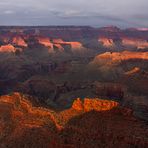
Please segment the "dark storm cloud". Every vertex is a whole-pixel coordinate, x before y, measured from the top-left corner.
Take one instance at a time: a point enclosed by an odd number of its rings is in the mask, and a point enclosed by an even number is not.
[[[148,10],[147,8],[148,4],[148,0],[125,0],[123,1],[117,0],[68,0],[15,0],[0,0],[0,25],[91,25],[95,26],[114,25],[118,25],[122,27],[129,27],[133,26],[138,27],[148,27]]]

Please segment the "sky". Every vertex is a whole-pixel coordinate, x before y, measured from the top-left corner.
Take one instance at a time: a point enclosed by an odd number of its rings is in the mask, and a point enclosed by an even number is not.
[[[110,25],[121,27],[148,27],[148,0],[0,0],[0,25],[23,25],[33,26],[40,25],[44,26],[51,25],[82,25],[80,26],[87,25],[96,27],[107,26],[112,26]]]

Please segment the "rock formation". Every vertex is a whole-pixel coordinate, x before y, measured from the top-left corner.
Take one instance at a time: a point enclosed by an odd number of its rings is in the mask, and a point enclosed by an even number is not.
[[[136,39],[132,38],[122,38],[122,43],[124,46],[135,47],[142,49],[144,48],[148,48],[148,44],[147,40]]]
[[[16,50],[14,46],[10,44],[6,45],[2,45],[0,48],[0,52],[15,52]]]
[[[54,47],[52,46],[54,46],[52,42],[51,42],[49,38],[45,37],[39,37],[38,39],[39,43],[43,45],[48,48],[49,53],[53,53],[54,51]]]
[[[114,69],[116,65],[117,66],[121,64],[125,64],[126,66],[126,61],[129,62],[127,61],[131,62],[130,61],[132,62],[132,60],[135,61],[147,61],[148,59],[148,52],[136,52],[124,51],[122,52],[108,52],[101,54],[97,55],[91,63],[90,61],[90,67],[94,67],[93,66],[100,68],[98,67],[103,66],[104,68],[105,69],[114,67]]]
[[[99,38],[98,41],[104,45],[102,46],[109,47],[107,48],[112,47],[114,46],[114,43],[112,39],[106,38]]]
[[[125,75],[132,75],[137,73],[140,72],[140,68],[138,67],[134,67],[132,70],[125,72]]]
[[[15,36],[12,40],[12,43],[18,46],[25,47],[27,47],[28,46],[24,39],[19,36],[16,37]]]
[[[59,47],[59,51],[64,51],[60,49],[65,45],[69,45],[71,48],[72,52],[76,52],[80,53],[85,51],[86,53],[88,47],[93,51],[93,50],[104,51],[105,47],[106,51],[110,50],[110,48],[116,50],[124,50],[130,48],[134,50],[138,48],[138,49],[142,49],[145,50],[148,48],[147,35],[147,30],[141,31],[143,30],[137,29],[128,29],[122,30],[118,28],[113,26],[109,27],[98,28],[86,27],[73,27],[75,26],[67,27],[60,27],[54,26],[56,27],[46,27],[42,28],[38,27],[23,27],[19,30],[18,27],[9,28],[1,27],[1,30],[5,33],[0,35],[0,43],[5,44],[12,44],[12,45],[17,47],[18,46],[23,48],[27,48],[30,47],[30,44],[41,44],[49,49],[49,53],[53,53],[54,51],[53,45],[55,45],[58,49]],[[102,43],[103,47],[98,43]]]
[[[21,148],[25,147],[30,148],[63,148],[67,147],[74,148],[97,148],[101,147],[110,148],[118,147],[125,148],[137,147],[138,148],[146,148],[148,144],[148,127],[146,123],[148,112],[147,108],[148,104],[147,98],[148,94],[148,55],[147,48],[148,34],[147,29],[120,29],[114,26],[99,28],[75,26],[20,27],[5,27],[1,26],[0,43],[0,136],[0,148]]]
[[[13,148],[20,147],[28,147],[32,148],[34,147],[41,148],[39,147],[50,148],[77,147],[87,147],[85,148],[102,146],[109,147],[113,148],[114,146],[127,147],[133,146],[138,147],[146,147],[148,143],[147,134],[147,129],[145,124],[135,118],[131,110],[120,106],[117,102],[104,100],[94,99],[84,99],[84,103],[79,99],[75,100],[72,108],[60,112],[56,112],[52,110],[39,107],[34,107],[30,101],[28,97],[18,93],[13,93],[13,94],[0,97],[0,133],[1,131],[0,140],[0,147],[9,147]]]
[[[84,101],[82,101],[78,98],[79,99],[75,100],[72,106],[72,108],[77,110],[80,111],[88,112],[93,110],[98,111],[103,111],[110,110],[118,106],[120,104],[116,103],[118,102],[105,100],[97,99],[93,99],[85,98]]]

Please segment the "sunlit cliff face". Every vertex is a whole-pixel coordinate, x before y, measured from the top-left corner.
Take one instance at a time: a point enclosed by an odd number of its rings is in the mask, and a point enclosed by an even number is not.
[[[49,38],[41,37],[39,37],[38,40],[40,44],[42,44],[47,47],[53,48],[53,44],[51,43]]]
[[[107,52],[103,54],[97,56],[94,60],[94,63],[96,60],[96,62],[102,59],[103,60],[110,60],[107,62],[112,62],[110,61],[115,62],[125,60],[135,59],[148,60],[148,52],[135,52],[123,51],[125,52],[119,52],[121,53],[117,52],[110,53],[112,52]]]
[[[6,45],[4,45],[0,46],[0,52],[15,52],[16,51],[14,46],[10,44]]]
[[[14,37],[12,43],[19,46],[26,47],[28,46],[26,42],[25,43],[24,39],[18,36],[19,37]]]
[[[102,46],[108,47],[112,47],[114,44],[113,40],[108,38],[99,38],[98,41],[104,45]]]
[[[125,72],[125,75],[130,75],[140,72],[140,68],[138,67],[134,67],[132,70]]]
[[[15,93],[11,96],[4,96],[0,97],[0,108],[2,108],[3,104],[8,104],[9,111],[12,117],[12,120],[15,120],[17,118],[20,120],[20,124],[22,121],[22,125],[23,124],[30,127],[38,127],[42,126],[44,122],[45,122],[43,118],[46,117],[50,119],[48,120],[53,120],[52,122],[54,122],[54,120],[52,114],[51,115],[50,110],[45,110],[47,109],[41,108],[33,107],[31,102],[25,99],[22,95],[18,93]],[[35,118],[38,118],[39,116],[40,120],[36,120]],[[25,116],[28,116],[28,118],[25,118]],[[34,118],[34,120],[30,119],[33,118]]]
[[[148,43],[147,40],[133,38],[123,37],[121,37],[121,45],[126,46],[124,47],[129,47],[127,46],[131,47],[135,47],[141,49],[147,48],[148,47]],[[104,38],[100,38],[98,39],[99,43],[102,43],[104,47],[108,47],[107,48],[115,46],[115,44],[113,40],[114,39],[112,39],[105,37]]]
[[[79,99],[75,100],[72,106],[72,108],[80,111],[86,111],[86,112],[94,110],[97,111],[105,111],[110,110],[114,108],[119,106],[119,103],[118,103],[114,101],[103,100],[97,99],[88,99],[90,98],[86,99],[88,98],[84,99],[84,102]]]
[[[81,49],[83,47],[81,43],[79,42],[70,42],[72,48],[75,49]]]
[[[54,44],[55,48],[59,49],[58,50],[58,51],[63,52],[64,52],[64,49],[61,44]]]
[[[139,48],[143,49],[141,48],[148,48],[148,41],[144,40],[137,39],[129,38],[122,38],[122,44],[126,46],[131,46]]]
[[[51,53],[55,52],[54,51],[54,46],[52,42],[51,42],[49,38],[43,37],[39,37],[38,40],[38,42],[48,48],[48,52]]]
[[[65,50],[63,46],[68,45],[69,45],[70,49],[71,50],[73,51],[78,50],[78,51],[82,49],[83,49],[83,47],[81,43],[79,42],[72,42],[74,41],[70,42],[64,41],[61,39],[53,39],[49,40],[51,39],[44,37],[38,37],[38,39],[39,43],[43,45],[48,48],[49,48],[49,52],[52,52],[50,51],[54,52],[54,48],[56,48],[59,50],[57,51],[64,52]]]
[[[52,42],[55,44],[61,44],[66,43],[61,39],[52,39]]]
[[[72,45],[70,46],[74,49],[76,49],[79,48],[77,49],[82,48],[82,44],[79,42],[72,42],[74,41],[68,42],[64,41],[61,39],[53,39],[53,43],[58,44],[65,44]]]
[[[92,72],[94,71],[102,76],[102,79],[105,79],[113,81],[118,79],[120,79],[120,83],[123,83],[123,80],[121,79],[120,78],[126,75],[127,73],[127,76],[135,73],[135,74],[139,72],[140,71],[147,71],[147,70],[148,52],[136,52],[125,51],[121,52],[106,52],[102,54],[97,55],[88,65],[88,67]],[[134,67],[138,67],[140,68],[135,68],[134,70]],[[136,82],[138,80],[137,78]],[[141,84],[142,86],[142,83]]]
[[[58,116],[54,116],[56,113],[54,111],[40,107],[33,107],[31,102],[27,100],[26,99],[24,96],[18,93],[13,93],[15,94],[0,97],[0,107],[1,113],[0,113],[2,117],[4,116],[5,112],[2,112],[7,110],[6,117],[8,113],[10,119],[8,120],[11,120],[17,124],[20,125],[18,124],[24,125],[27,129],[27,127],[30,128],[41,127],[46,121],[47,117],[48,118],[50,122],[48,123],[52,124],[50,123],[54,124],[51,126],[54,126],[59,129],[61,128],[60,123],[58,123]],[[110,110],[119,106],[119,103],[112,101],[96,99],[90,99],[86,98],[85,100],[84,98],[84,103],[79,99],[75,100],[73,104],[71,109],[67,110],[68,115],[69,117],[63,117],[63,119],[65,118],[65,121],[73,116],[73,111],[83,111],[88,112],[93,110],[98,111],[105,111]],[[60,114],[63,116],[65,111],[64,112]],[[17,123],[16,119],[20,121]]]
[[[75,52],[76,51],[80,51],[84,49],[84,48],[80,42],[68,42],[64,41],[61,39],[53,39],[51,40],[50,38],[46,37],[36,37],[38,43],[44,46],[48,49],[49,53],[54,53],[54,51],[55,47],[59,52],[63,52],[65,51],[65,47],[63,46],[67,45],[69,46],[71,51]],[[9,43],[11,44],[1,46],[0,49],[1,52],[13,52],[15,51],[15,47],[20,46],[18,47],[27,48],[28,46],[28,45],[22,37],[18,36],[12,38],[12,41],[10,41],[10,39],[7,38],[4,39],[6,40],[2,40],[6,42],[4,43]],[[25,38],[28,40],[29,40],[29,38]],[[35,42],[31,43],[34,44],[34,43]],[[7,41],[6,39],[7,39],[8,39]]]

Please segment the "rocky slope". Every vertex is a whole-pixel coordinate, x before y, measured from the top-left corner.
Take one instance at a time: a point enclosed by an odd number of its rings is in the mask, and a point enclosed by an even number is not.
[[[132,38],[122,38],[122,44],[125,46],[133,47],[141,49],[146,48],[148,48],[148,44],[147,40],[136,39]]]
[[[133,52],[125,51],[123,52],[107,52],[103,54],[98,55],[94,60],[93,62],[96,63],[98,62],[99,64],[99,61],[103,61],[107,63],[105,64],[113,63],[117,63],[121,61],[132,60],[136,59],[135,60],[141,59],[139,60],[148,60],[148,52]]]
[[[111,49],[118,50],[118,49],[122,50],[130,48],[130,50],[134,50],[139,49],[145,50],[148,48],[148,44],[147,40],[148,40],[147,30],[143,31],[144,30],[134,30],[130,29],[122,30],[116,27],[111,26],[111,27],[98,28],[86,27],[76,27],[72,26],[66,27],[63,26],[59,27],[58,26],[52,27],[19,27],[15,26],[17,27],[1,27],[2,33],[0,36],[0,46],[5,45],[9,45],[9,44],[17,48],[17,47],[26,48],[35,48],[35,46],[29,46],[32,45],[40,44],[42,45],[48,49],[49,53],[53,53],[54,50],[63,51],[70,53],[76,52],[81,53],[81,50],[85,50],[84,51],[88,48],[92,50],[91,54],[95,49],[97,53],[105,50],[107,51]]]
[[[16,50],[14,46],[10,44],[6,45],[2,45],[0,48],[0,52],[15,52]]]
[[[146,147],[148,143],[147,134],[148,136],[148,130],[146,125],[142,122],[134,117],[132,110],[120,106],[117,102],[104,100],[94,99],[84,99],[84,104],[79,98],[74,102],[72,108],[60,112],[56,112],[52,110],[38,107],[34,107],[28,99],[30,98],[18,93],[15,93],[10,95],[0,97],[0,133],[0,147],[16,148],[25,147],[33,148],[34,147],[54,148],[73,147],[73,148],[80,147],[117,147],[127,147],[127,148],[132,146],[140,148],[141,147]]]
[[[136,52],[124,51],[122,52],[108,52],[101,54],[97,55],[91,63],[90,61],[89,68],[94,70],[97,71],[97,70],[101,72],[102,74],[102,75],[110,77],[109,76],[109,75],[118,77],[121,76],[122,76],[132,70],[136,67],[138,67],[142,70],[148,71],[147,67],[148,57],[148,52]]]
[[[118,106],[120,105],[116,102],[107,100],[91,99],[87,98],[89,99],[85,98],[83,103],[79,98],[73,102],[72,108],[76,110],[81,111],[88,112],[93,110],[98,111],[103,111],[110,110],[117,107]]]
[[[103,46],[108,48],[114,46],[114,43],[113,39],[105,38],[99,38],[98,41],[103,44]]]

